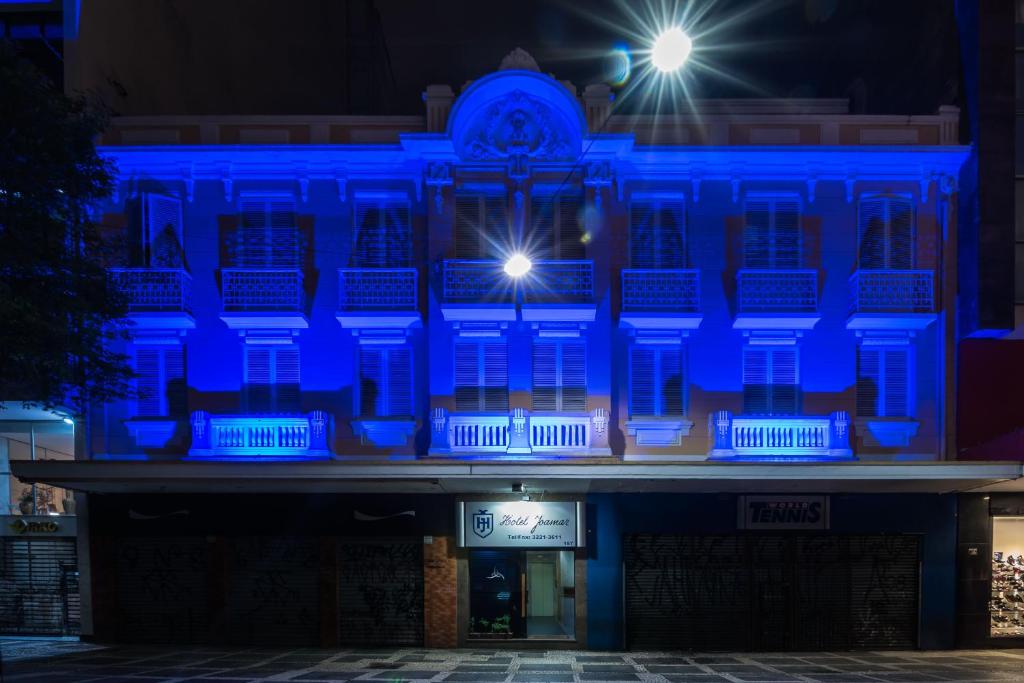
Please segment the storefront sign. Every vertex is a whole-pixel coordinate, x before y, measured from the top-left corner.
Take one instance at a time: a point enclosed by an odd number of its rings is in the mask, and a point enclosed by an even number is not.
[[[68,516],[55,516],[43,515],[27,516],[13,515],[0,517],[0,536],[74,536],[76,531],[75,518]]]
[[[504,547],[561,548],[583,547],[585,536],[582,527],[585,518],[582,502],[534,502],[530,501],[484,502],[458,502],[457,521],[457,533],[460,547],[494,548]]]
[[[829,500],[827,496],[788,496],[748,495],[739,497],[738,508],[738,528],[748,530],[829,529]]]

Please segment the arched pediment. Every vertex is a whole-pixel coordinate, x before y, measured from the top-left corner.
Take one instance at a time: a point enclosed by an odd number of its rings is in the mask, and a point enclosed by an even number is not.
[[[572,161],[579,155],[587,125],[580,105],[565,87],[548,76],[525,70],[503,70],[490,75],[472,84],[457,100],[449,118],[448,129],[456,154],[466,160],[500,160],[518,156],[540,161]]]

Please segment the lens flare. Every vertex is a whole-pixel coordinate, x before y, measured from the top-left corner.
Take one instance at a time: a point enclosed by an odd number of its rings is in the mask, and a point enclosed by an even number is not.
[[[525,255],[517,253],[508,258],[504,265],[504,272],[511,277],[516,278],[520,277],[528,273],[532,266],[532,262]]]
[[[632,74],[632,58],[627,46],[620,44],[615,46],[611,52],[611,65],[609,77],[609,84],[616,87],[624,86],[629,80]]]
[[[671,73],[676,71],[684,65],[692,50],[693,44],[691,39],[680,27],[676,26],[663,31],[657,38],[652,48],[651,59],[654,66],[663,73]]]

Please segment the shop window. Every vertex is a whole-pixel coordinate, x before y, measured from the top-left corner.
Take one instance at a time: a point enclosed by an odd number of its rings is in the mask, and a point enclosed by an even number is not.
[[[858,347],[857,381],[857,415],[864,417],[904,417],[910,414],[909,396],[911,383],[911,367],[910,350],[906,348],[862,347]]]
[[[859,203],[858,212],[859,269],[910,269],[914,267],[914,217],[912,201],[908,198],[899,197],[880,196],[862,198]]]
[[[168,417],[181,418],[186,415],[186,389],[184,365],[184,349],[178,345],[173,347],[137,347],[135,351],[136,393],[136,417]]]
[[[533,344],[532,370],[533,374],[532,397],[532,408],[536,411],[585,411],[587,407],[586,368],[586,345],[581,341],[538,339]]]
[[[678,346],[634,345],[630,351],[629,386],[630,416],[683,416],[685,412],[683,366],[683,350]]]
[[[281,412],[298,412],[300,405],[300,363],[298,347],[293,345],[271,346],[252,345],[245,348],[245,389],[244,393],[246,408],[251,413]]]
[[[799,367],[798,348],[794,346],[777,347],[761,346],[746,346],[743,355],[743,370],[744,412],[748,414],[775,415],[796,415],[799,411]]]
[[[630,264],[632,268],[643,269],[680,269],[685,267],[685,205],[682,198],[661,198],[657,199],[634,199],[630,205]]]
[[[412,376],[411,349],[407,347],[395,347],[379,348],[364,346],[359,349],[359,414],[364,417],[392,417],[412,415],[413,380]]]
[[[501,193],[457,193],[455,199],[455,254],[457,258],[474,259],[499,259],[504,257],[515,243],[512,238],[511,229],[507,214],[508,206],[507,194]]]
[[[796,198],[778,197],[765,197],[763,198],[747,198],[745,205],[745,218],[743,238],[744,252],[744,267],[748,269],[796,269],[801,267],[800,205]]]
[[[1024,517],[993,517],[992,558],[992,578],[990,608],[991,637],[1012,637],[1019,638],[1024,636]]]
[[[585,258],[581,213],[583,204],[582,196],[576,193],[556,195],[535,195],[531,197],[530,210],[530,230],[525,242],[525,249],[536,260],[576,260]]]
[[[354,213],[354,236],[353,263],[355,267],[372,268],[396,268],[409,267],[411,260],[411,243],[410,210],[408,202],[393,200],[356,199]]]
[[[504,339],[497,341],[458,341],[455,345],[455,399],[457,411],[508,412],[508,372],[507,345]]]
[[[245,195],[240,201],[240,227],[234,255],[234,266],[241,268],[298,268],[300,263],[298,231],[296,225],[294,200],[291,196],[268,195]]]

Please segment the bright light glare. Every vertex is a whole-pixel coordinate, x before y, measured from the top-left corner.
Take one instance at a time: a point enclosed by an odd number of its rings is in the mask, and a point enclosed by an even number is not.
[[[72,425],[74,425],[74,421],[72,418],[68,417],[63,417],[62,420],[65,424]]]
[[[529,258],[522,254],[514,254],[504,263],[504,272],[511,277],[516,278],[523,276],[530,271],[532,264]]]
[[[692,51],[692,40],[680,27],[676,26],[666,30],[657,38],[653,46],[651,54],[652,62],[657,69],[663,73],[670,73],[676,71],[683,66]]]

